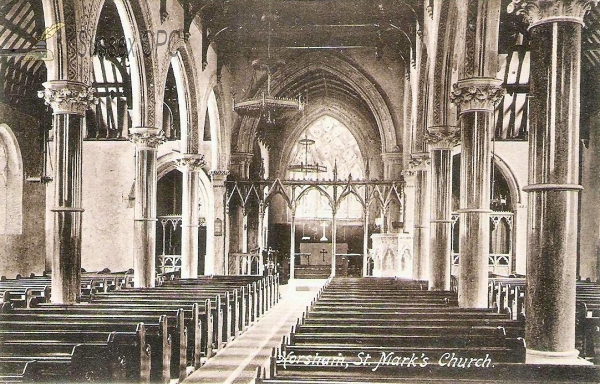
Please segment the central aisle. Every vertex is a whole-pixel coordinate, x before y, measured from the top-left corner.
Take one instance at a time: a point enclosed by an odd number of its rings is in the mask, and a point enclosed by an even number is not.
[[[257,367],[268,367],[269,359],[272,349],[280,345],[282,341],[282,337],[290,333],[291,328],[324,284],[326,280],[303,280],[297,279],[292,283],[280,286],[281,300],[265,314],[261,319],[228,345],[199,369],[192,373],[182,383],[212,383],[216,384],[227,383],[249,383],[256,377]]]

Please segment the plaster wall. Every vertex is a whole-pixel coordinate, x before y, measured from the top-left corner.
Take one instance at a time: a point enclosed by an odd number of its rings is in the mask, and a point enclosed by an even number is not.
[[[582,164],[581,177],[583,189],[580,195],[581,202],[580,221],[579,274],[583,279],[589,278],[593,281],[600,281],[600,218],[598,204],[600,200],[600,158],[598,130],[600,123],[599,121],[591,121],[589,147],[582,150]]]
[[[83,214],[82,233],[82,267],[88,271],[102,270],[107,267],[113,271],[125,270],[133,267],[133,207],[134,203],[133,186],[135,175],[135,148],[133,144],[127,141],[99,142],[85,140],[83,148],[83,198],[82,205],[85,210]]]

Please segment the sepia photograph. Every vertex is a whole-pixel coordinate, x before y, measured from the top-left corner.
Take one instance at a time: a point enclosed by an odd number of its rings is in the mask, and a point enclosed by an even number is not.
[[[321,384],[441,384],[600,383],[600,7],[598,0],[0,0],[0,383]]]

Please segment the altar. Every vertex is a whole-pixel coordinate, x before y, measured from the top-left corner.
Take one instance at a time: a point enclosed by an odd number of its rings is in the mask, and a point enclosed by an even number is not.
[[[332,243],[328,242],[320,242],[318,243],[300,243],[299,265],[331,265],[332,255]],[[348,243],[336,243],[336,254],[346,254],[348,251]]]

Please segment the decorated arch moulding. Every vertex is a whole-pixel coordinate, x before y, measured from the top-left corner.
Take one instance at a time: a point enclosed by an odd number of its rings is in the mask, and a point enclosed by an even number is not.
[[[199,119],[199,113],[204,114],[205,110],[201,112],[202,108],[197,108],[198,100],[196,86],[196,74],[195,67],[190,59],[190,55],[187,48],[187,45],[183,45],[178,51],[178,60],[181,68],[182,82],[184,87],[185,101],[187,113],[188,128],[188,141],[187,145],[191,152],[197,152],[200,145],[199,125],[199,121],[204,121]]]
[[[584,25],[583,19],[586,13],[593,6],[597,5],[599,0],[512,0],[506,9],[509,14],[514,13],[522,16],[525,22],[529,24],[530,29],[541,24],[553,22],[574,22]]]
[[[314,122],[324,116],[330,116],[341,122],[350,132],[356,140],[363,159],[366,161],[368,154],[375,150],[369,145],[371,138],[365,132],[364,127],[356,116],[353,117],[348,115],[341,105],[331,105],[322,106],[314,109],[291,124],[292,129],[285,132],[286,140],[281,149],[281,155],[279,164],[279,175],[286,175],[287,166],[291,159],[293,147],[301,137],[302,132],[310,126]],[[377,164],[371,164],[372,167]]]
[[[309,73],[315,71],[326,71],[349,84],[358,94],[369,108],[377,123],[384,150],[391,150],[397,143],[394,122],[387,104],[381,93],[369,78],[355,66],[334,54],[324,54],[317,56],[313,56],[309,58],[305,55],[302,59],[290,64],[281,71],[274,74],[272,82],[272,94],[276,95],[285,90],[288,85],[300,81]],[[238,142],[251,139],[252,132],[248,132],[248,126],[242,126],[240,129]],[[261,88],[257,90],[256,95],[266,89],[266,83]]]
[[[450,97],[450,101],[457,105],[460,114],[468,112],[484,111],[485,112],[493,112],[497,104],[501,101],[505,94],[505,90],[502,86],[502,80],[484,77],[471,78],[460,80],[454,84]]]
[[[444,126],[432,126],[428,128],[426,134],[425,132],[424,140],[429,146],[430,149],[438,149],[440,150],[445,149],[450,150],[456,146],[460,143],[461,136],[460,128],[455,126],[442,125]]]

